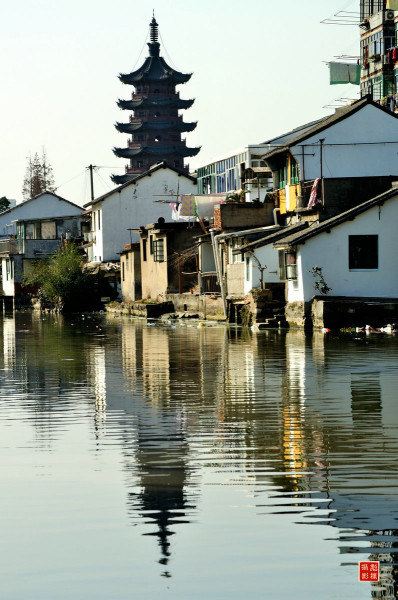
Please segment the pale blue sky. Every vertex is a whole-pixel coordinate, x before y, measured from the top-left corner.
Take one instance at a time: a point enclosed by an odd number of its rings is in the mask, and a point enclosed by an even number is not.
[[[202,150],[190,165],[196,167],[239,150],[250,143],[257,143],[332,111],[322,107],[339,97],[356,97],[358,91],[355,86],[329,86],[327,66],[323,63],[342,53],[359,54],[359,32],[357,27],[340,27],[321,25],[320,21],[339,10],[359,10],[359,0],[288,0],[276,2],[265,0],[74,0],[23,0],[13,3],[0,0],[1,70],[0,112],[2,116],[0,150],[0,194],[19,199],[28,154],[45,147],[53,165],[60,194],[80,204],[89,199],[87,181],[82,170],[89,164],[124,167],[125,161],[112,155],[112,146],[125,146],[126,135],[118,133],[113,126],[115,120],[126,120],[127,114],[116,108],[115,99],[129,97],[131,87],[118,82],[117,73],[131,71],[144,44],[153,7],[159,24],[161,35],[174,66],[185,72],[194,72],[191,82],[180,87],[182,98],[197,98],[194,106],[185,113],[185,119],[199,121],[196,131],[188,135],[188,145],[202,145]],[[112,169],[102,169],[96,180],[96,196],[112,187],[109,177]],[[146,47],[140,60],[146,55]]]

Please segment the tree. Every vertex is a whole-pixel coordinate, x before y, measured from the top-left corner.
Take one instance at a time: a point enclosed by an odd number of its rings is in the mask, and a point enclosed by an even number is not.
[[[23,196],[25,200],[36,196],[45,191],[54,192],[56,188],[55,185],[53,171],[51,164],[49,162],[45,149],[43,148],[41,156],[39,156],[36,152],[32,159],[31,155],[27,158],[28,162],[25,176],[23,184]]]
[[[8,200],[6,196],[2,196],[4,197],[0,197],[0,213],[1,213],[8,209],[11,203],[9,199]]]
[[[36,263],[31,271],[24,279],[24,284],[33,287],[38,290],[39,297],[47,304],[65,311],[82,309],[87,303],[92,302],[93,292],[93,279],[83,269],[83,257],[74,243],[66,243],[51,257],[47,260],[41,260]]]

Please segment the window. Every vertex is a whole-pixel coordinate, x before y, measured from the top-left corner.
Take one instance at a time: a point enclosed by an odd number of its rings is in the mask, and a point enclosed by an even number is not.
[[[148,239],[144,238],[142,240],[142,247],[143,261],[147,261],[147,240]]]
[[[163,262],[164,260],[164,239],[159,239],[154,242],[154,261],[157,262]]]
[[[278,185],[279,189],[280,189],[284,188],[287,184],[287,166],[285,165],[279,169],[277,174],[278,178]]]
[[[40,239],[47,240],[53,240],[57,238],[56,225],[57,224],[53,221],[47,221],[41,223],[41,234]]]
[[[92,216],[92,231],[95,231],[96,229],[96,213],[97,212],[93,211]]]
[[[378,235],[349,235],[349,270],[364,269],[368,270],[378,269]]]
[[[151,235],[150,234],[149,238],[150,254],[153,255],[154,251],[154,245],[153,236]]]
[[[97,216],[98,230],[102,229],[101,228],[101,212],[99,209],[97,212]]]
[[[297,257],[296,252],[292,251],[279,251],[279,278],[282,280],[297,280]]]
[[[250,281],[250,270],[251,262],[250,257],[246,257],[245,262],[246,277],[246,281]]]
[[[40,222],[36,222],[34,223],[28,223],[27,222],[25,232],[26,230],[26,239],[41,239],[41,224]]]
[[[12,280],[14,274],[13,263],[12,259],[6,259],[6,279],[8,280]]]
[[[125,279],[125,264],[123,258],[122,260],[121,267],[122,277],[122,281],[126,280]]]
[[[291,159],[290,168],[290,185],[294,185],[299,183],[299,166],[297,162],[294,158]]]

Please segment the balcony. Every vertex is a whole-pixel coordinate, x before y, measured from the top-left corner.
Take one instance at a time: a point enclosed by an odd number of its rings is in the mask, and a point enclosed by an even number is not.
[[[13,238],[7,238],[5,239],[0,239],[0,255],[16,254],[20,253],[20,246],[18,240],[17,240]]]
[[[85,245],[87,245],[95,243],[96,240],[94,231],[83,232],[83,240]]]
[[[61,239],[21,239],[23,240],[18,240],[19,252],[24,254],[25,258],[32,259],[44,258],[49,256],[55,253],[58,249],[61,243]]]

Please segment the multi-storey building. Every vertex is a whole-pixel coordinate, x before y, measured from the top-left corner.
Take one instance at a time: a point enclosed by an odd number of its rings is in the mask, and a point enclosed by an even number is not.
[[[397,38],[398,22],[398,12],[388,8],[395,5],[389,0],[361,0],[360,4],[361,54],[361,96],[370,95],[372,99],[386,106],[393,111],[397,103],[395,97],[398,90],[398,42]]]
[[[191,74],[184,74],[172,69],[160,55],[160,45],[158,41],[158,25],[154,17],[150,24],[149,55],[140,68],[128,74],[122,74],[118,77],[125,84],[134,86],[135,90],[130,100],[119,100],[118,105],[122,110],[134,111],[127,123],[116,123],[116,130],[130,135],[125,148],[114,148],[115,155],[129,160],[125,175],[112,175],[113,183],[122,184],[147,171],[153,165],[164,161],[172,167],[188,173],[188,167],[184,165],[184,158],[196,155],[201,148],[188,148],[181,134],[195,129],[197,122],[184,122],[179,110],[190,108],[194,101],[181,99],[176,89],[177,85],[184,84],[191,78]]]
[[[201,167],[197,169],[198,187],[198,193],[203,194],[226,193],[234,193],[241,190],[247,193],[252,201],[258,198],[263,201],[268,187],[272,185],[271,174],[262,158],[269,146],[268,142],[263,144],[247,146],[243,152],[213,162]],[[260,184],[252,181],[256,179],[258,174],[262,177],[258,177]],[[249,169],[255,172],[250,173]]]

